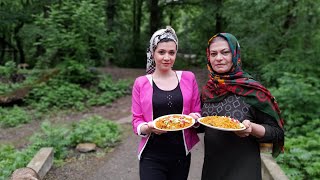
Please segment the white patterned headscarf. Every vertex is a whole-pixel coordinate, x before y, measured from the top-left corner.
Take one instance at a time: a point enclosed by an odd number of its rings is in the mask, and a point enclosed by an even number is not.
[[[147,60],[146,73],[148,74],[152,74],[155,70],[155,61],[153,57],[153,54],[159,42],[164,39],[169,39],[173,40],[176,44],[177,49],[178,51],[178,39],[175,33],[175,30],[169,26],[168,25],[165,29],[161,29],[155,32],[151,37],[149,46],[147,49]]]

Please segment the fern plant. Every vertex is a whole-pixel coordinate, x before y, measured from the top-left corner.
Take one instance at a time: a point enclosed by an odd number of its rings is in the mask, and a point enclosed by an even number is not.
[[[94,116],[84,119],[83,118],[80,122],[72,124],[72,130],[70,136],[70,140],[72,145],[74,146],[78,144],[79,143],[89,142],[94,143],[98,146],[102,148],[114,146],[116,142],[118,142],[120,138],[120,129],[119,125],[114,122],[105,120],[105,119],[99,116]]]
[[[285,153],[280,155],[277,159],[277,161],[285,172],[289,179],[299,180],[304,179],[302,180],[313,179],[320,179],[320,138],[319,128],[314,132],[310,132],[305,136],[297,136],[290,138],[286,138]]]
[[[49,122],[48,121],[44,121],[41,125],[41,132],[35,133],[30,139],[32,143],[31,144],[28,148],[28,151],[37,151],[43,147],[52,147],[54,148],[54,152],[55,160],[58,162],[65,158],[68,152],[68,147],[70,143],[69,139],[66,137],[69,135],[70,131],[71,130],[66,127],[64,127],[60,125],[53,125]]]
[[[14,127],[21,124],[26,123],[32,120],[32,119],[28,112],[26,111],[22,108],[17,106],[13,106],[12,108],[1,108],[0,106],[0,125],[3,127]]]

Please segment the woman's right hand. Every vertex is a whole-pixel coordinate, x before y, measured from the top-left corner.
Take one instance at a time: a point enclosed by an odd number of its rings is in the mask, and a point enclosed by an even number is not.
[[[162,134],[167,132],[168,131],[159,130],[154,128],[154,124],[153,121],[151,121],[149,122],[143,126],[141,127],[143,128],[142,131],[144,134],[149,134],[154,133],[158,135]]]

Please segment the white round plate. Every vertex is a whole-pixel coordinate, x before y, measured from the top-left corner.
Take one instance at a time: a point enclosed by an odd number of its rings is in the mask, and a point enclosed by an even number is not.
[[[195,123],[195,119],[194,119],[190,116],[189,115],[177,114],[169,114],[171,115],[167,115],[156,118],[153,122],[154,124],[154,128],[159,130],[166,131],[177,131],[186,129],[192,127]],[[192,120],[192,123],[188,126],[183,128],[171,129],[163,129],[156,127],[156,122],[163,118],[169,117],[170,116],[183,116],[189,118],[193,119]]]

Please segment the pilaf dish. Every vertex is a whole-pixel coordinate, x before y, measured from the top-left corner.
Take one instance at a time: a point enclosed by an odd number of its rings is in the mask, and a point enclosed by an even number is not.
[[[236,120],[227,116],[208,116],[201,118],[199,121],[204,124],[212,126],[217,127],[228,129],[242,129],[243,127],[238,120]]]
[[[173,114],[175,115],[168,115],[160,117],[155,120],[155,128],[163,130],[179,130],[184,129],[190,127],[194,124],[194,120],[192,117],[185,115]]]

